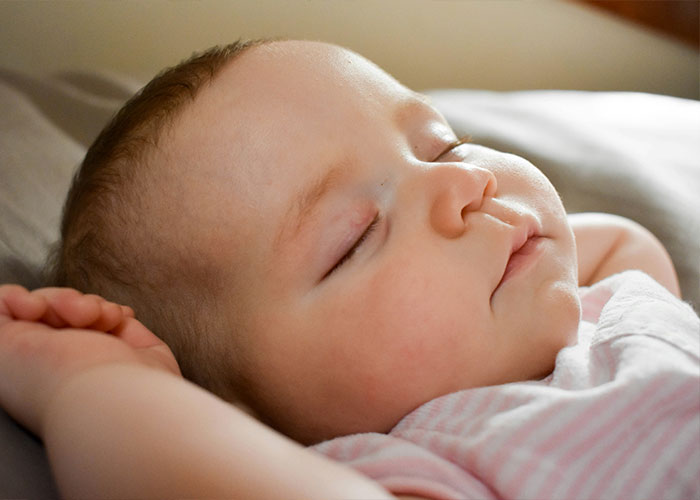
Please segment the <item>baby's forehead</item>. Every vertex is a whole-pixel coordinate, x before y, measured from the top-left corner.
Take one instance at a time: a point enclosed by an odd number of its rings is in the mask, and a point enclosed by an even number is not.
[[[306,164],[334,160],[319,158],[318,144],[320,135],[327,141],[347,141],[357,123],[374,124],[366,118],[371,111],[373,118],[394,114],[400,101],[421,101],[417,94],[409,90],[372,63],[352,52],[333,45],[317,42],[281,41],[253,47],[227,63],[170,127],[164,161],[166,167],[176,169],[178,174],[162,180],[161,184],[182,184],[183,180],[207,187],[202,194],[215,196],[234,179],[240,192],[254,199],[269,183],[269,178],[283,170]],[[277,186],[283,195],[298,191],[299,185],[292,182]],[[174,187],[193,193],[193,189],[186,185]]]
[[[201,137],[204,129],[209,138],[224,144],[235,141],[239,148],[245,149],[273,142],[283,135],[294,137],[322,119],[329,121],[337,108],[350,99],[358,110],[392,99],[398,95],[416,95],[375,65],[355,53],[333,45],[317,42],[282,41],[253,47],[227,63],[209,84],[205,86],[172,127],[173,135],[188,138]],[[228,126],[236,126],[235,133],[221,136],[215,133],[225,119]],[[190,149],[199,149],[197,144],[189,140]]]
[[[277,41],[251,48],[226,64],[212,81],[208,94],[212,99],[225,100],[227,95],[234,94],[239,97],[238,104],[244,104],[249,100],[262,101],[269,100],[277,103],[290,105],[296,102],[304,102],[308,111],[312,111],[316,102],[319,107],[351,94],[361,94],[367,103],[393,93],[400,92],[408,94],[413,93],[375,64],[353,51],[329,43],[306,41]],[[289,106],[279,106],[267,109],[268,113],[276,111],[284,114]]]

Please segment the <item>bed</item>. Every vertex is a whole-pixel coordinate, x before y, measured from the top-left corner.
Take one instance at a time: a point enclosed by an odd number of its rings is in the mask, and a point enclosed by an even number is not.
[[[644,224],[664,242],[676,265],[685,299],[698,311],[700,307],[700,102],[642,93],[551,91],[496,92],[449,89],[427,92],[459,134],[470,134],[475,142],[526,157],[546,173],[558,189],[569,212],[602,211],[623,215]],[[32,288],[42,284],[41,268],[51,244],[56,238],[62,202],[74,170],[92,139],[118,106],[136,90],[137,84],[116,75],[70,72],[40,78],[0,69],[0,262],[0,283],[13,282]],[[57,494],[41,444],[0,410],[0,498],[57,498]]]

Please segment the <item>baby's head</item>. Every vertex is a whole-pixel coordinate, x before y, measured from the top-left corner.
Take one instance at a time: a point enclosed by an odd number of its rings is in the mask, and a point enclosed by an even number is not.
[[[548,180],[526,160],[470,144],[462,144],[426,98],[409,90],[367,60],[340,47],[314,42],[278,41],[252,45],[231,55],[205,75],[182,99],[155,112],[156,119],[126,134],[125,146],[100,151],[100,138],[83,165],[86,180],[80,177],[69,198],[63,230],[64,245],[58,257],[59,281],[133,306],[141,319],[172,346],[186,375],[228,400],[238,399],[279,430],[304,443],[354,432],[387,431],[404,415],[426,401],[460,389],[545,377],[552,369],[557,351],[574,340],[579,315],[575,246],[561,202]],[[95,175],[91,162],[106,173]]]

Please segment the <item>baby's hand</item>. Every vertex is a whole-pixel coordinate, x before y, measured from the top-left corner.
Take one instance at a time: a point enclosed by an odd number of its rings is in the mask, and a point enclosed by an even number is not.
[[[35,290],[31,292],[18,285],[0,285],[0,322],[10,319],[41,322],[56,328],[72,327],[77,328],[86,328],[103,332],[108,332],[120,325],[125,318],[134,316],[133,310],[129,307],[116,304],[96,295],[85,295],[76,290],[68,288],[44,288]]]
[[[41,435],[42,423],[54,394],[75,375],[98,366],[113,363],[131,363],[145,365],[179,375],[179,368],[169,348],[157,337],[133,317],[133,311],[128,307],[116,304],[94,295],[85,295],[73,289],[48,288],[30,291],[16,285],[1,285],[0,290],[0,404],[15,418],[37,434]]]

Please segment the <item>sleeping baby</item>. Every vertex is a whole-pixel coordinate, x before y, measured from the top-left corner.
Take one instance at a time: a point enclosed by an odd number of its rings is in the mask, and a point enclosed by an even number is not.
[[[64,496],[269,498],[273,497],[384,498],[391,494],[423,498],[690,498],[700,491],[699,319],[681,299],[673,264],[658,239],[632,221],[605,214],[566,214],[554,187],[538,169],[522,158],[478,146],[456,135],[426,97],[408,89],[367,60],[348,50],[319,42],[259,40],[212,49],[160,74],[124,107],[91,146],[70,190],[64,212],[61,241],[52,258],[53,288],[28,291],[12,284],[0,288],[0,404],[44,441],[60,490]]]

